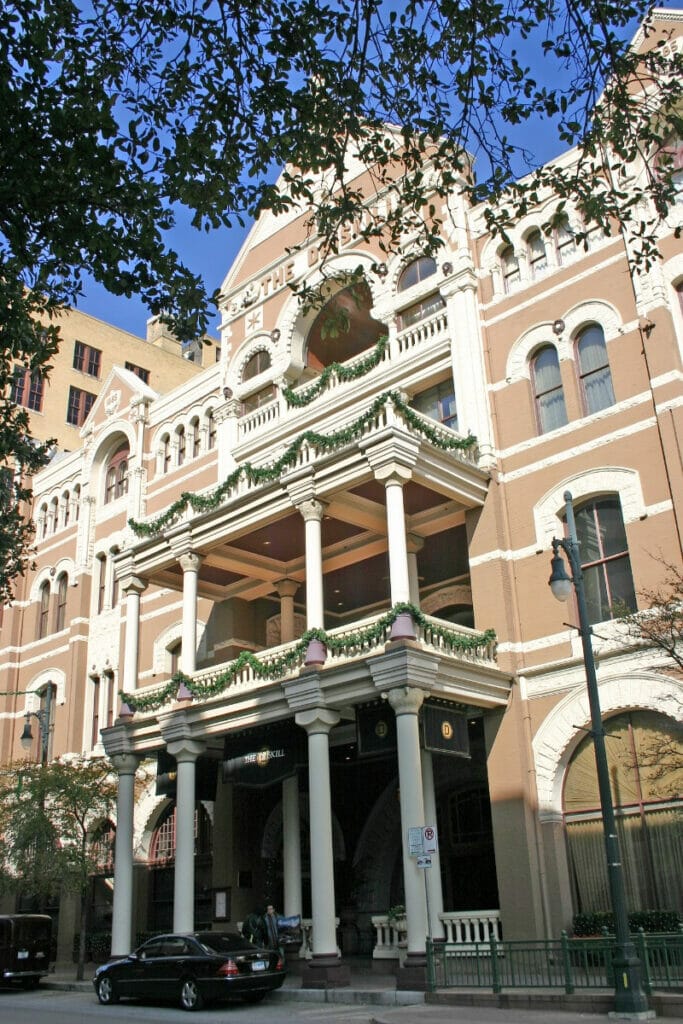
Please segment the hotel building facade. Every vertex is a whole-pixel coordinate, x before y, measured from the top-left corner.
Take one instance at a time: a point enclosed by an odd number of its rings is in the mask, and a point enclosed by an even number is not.
[[[289,284],[323,280],[315,238],[305,244],[305,216],[261,216],[222,284],[220,360],[162,394],[121,365],[113,366],[80,431],[80,444],[33,478],[37,563],[3,617],[0,645],[5,695],[0,706],[1,761],[19,759],[25,713],[49,706],[50,756],[70,751],[109,755],[120,782],[116,818],[101,832],[114,844],[113,875],[104,868],[93,910],[101,927],[112,927],[112,953],[128,952],[138,931],[234,925],[265,900],[312,923],[305,984],[344,984],[349,956],[377,952],[378,925],[397,904],[406,908],[399,983],[412,987],[423,971],[426,934],[451,936],[454,922],[485,921],[508,938],[556,936],[580,912],[609,908],[583,659],[574,608],[555,603],[547,587],[553,538],[565,535],[565,491],[573,495],[630,908],[681,910],[681,772],[660,772],[643,753],[677,742],[683,692],[674,664],[629,638],[613,609],[644,607],[643,593],[664,586],[668,564],[680,570],[683,508],[683,252],[674,232],[682,206],[660,227],[660,261],[645,272],[632,272],[623,236],[591,233],[586,249],[574,240],[582,225],[572,208],[550,235],[543,231],[552,199],[515,224],[506,242],[488,235],[482,213],[454,193],[443,206],[444,245],[433,259],[407,238],[400,254],[387,258],[346,228],[326,273],[364,269],[361,284],[329,286],[328,306],[304,313]],[[78,495],[79,510],[46,529],[42,519],[65,492]],[[680,40],[681,12],[661,11],[655,25]],[[417,867],[427,826],[437,833],[429,869]],[[330,330],[329,307],[345,311],[349,330]],[[348,168],[355,185],[368,191],[370,178],[361,166]]]

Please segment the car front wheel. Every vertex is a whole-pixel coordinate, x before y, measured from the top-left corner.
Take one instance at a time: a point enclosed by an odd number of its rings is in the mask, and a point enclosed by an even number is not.
[[[202,1008],[204,1001],[195,978],[186,978],[181,982],[180,1000],[180,1004],[183,1009],[189,1011],[195,1011]]]
[[[99,979],[97,986],[97,995],[100,1003],[104,1005],[109,1005],[118,1002],[119,997],[113,981],[107,974]]]

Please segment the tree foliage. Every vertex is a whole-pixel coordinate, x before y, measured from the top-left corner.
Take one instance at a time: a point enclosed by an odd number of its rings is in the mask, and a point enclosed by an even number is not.
[[[16,764],[0,772],[0,891],[12,892],[33,898],[38,906],[43,906],[68,892],[76,894],[81,901],[81,947],[79,957],[79,977],[82,977],[87,925],[87,906],[91,877],[98,867],[96,846],[93,842],[99,826],[110,817],[115,802],[116,787],[110,763],[105,759],[89,759],[73,756],[42,765]]]
[[[170,316],[182,340],[204,333],[212,298],[167,241],[180,209],[189,210],[197,230],[231,225],[264,211],[307,210],[323,254],[337,250],[340,226],[353,223],[362,237],[377,236],[388,251],[413,233],[427,252],[441,243],[441,201],[459,188],[475,203],[486,203],[490,230],[501,232],[549,187],[558,197],[557,213],[568,200],[575,203],[589,225],[630,225],[633,260],[646,264],[656,257],[656,227],[674,198],[665,147],[671,135],[683,135],[680,111],[683,54],[659,44],[640,58],[623,43],[647,10],[645,0],[462,0],[412,0],[401,6],[386,0],[282,0],[277,5],[257,0],[6,0],[0,11],[0,379],[4,395],[16,365],[46,376],[59,337],[51,319],[59,306],[77,304],[87,274],[118,296],[140,296],[152,312]],[[9,597],[13,575],[26,570],[28,533],[14,513],[21,486],[8,481],[1,491],[3,516],[11,525],[0,551],[0,596]],[[0,413],[0,456],[24,474],[34,471],[48,457],[48,447],[32,445],[23,417],[5,400]],[[560,148],[577,146],[576,161],[538,168],[528,126],[540,136],[554,135]],[[369,190],[385,197],[382,212],[367,213],[368,194],[345,175],[354,154],[371,170]]]

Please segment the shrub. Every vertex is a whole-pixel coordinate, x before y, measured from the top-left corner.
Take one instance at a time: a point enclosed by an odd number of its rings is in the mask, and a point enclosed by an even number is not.
[[[681,918],[677,911],[671,910],[646,910],[629,912],[629,930],[634,933],[641,929],[647,933],[669,933],[676,932],[681,924]],[[601,935],[606,928],[609,933],[614,933],[614,923],[613,914],[609,911],[598,911],[594,912],[577,914],[573,917],[573,935],[577,937]]]

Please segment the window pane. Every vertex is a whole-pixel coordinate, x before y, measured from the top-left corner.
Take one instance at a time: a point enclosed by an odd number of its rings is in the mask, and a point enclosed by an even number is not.
[[[437,268],[435,260],[429,257],[421,257],[408,265],[400,275],[397,287],[398,292],[404,291],[435,273]]]
[[[622,553],[627,551],[627,541],[620,504],[617,498],[601,500],[597,505],[600,533],[605,557]]]
[[[636,610],[637,604],[629,560],[628,556],[623,556],[606,563],[607,576],[611,605],[624,605],[631,611]]]
[[[614,405],[615,399],[610,371],[608,367],[600,370],[584,378],[583,384],[586,414],[591,414]]]

